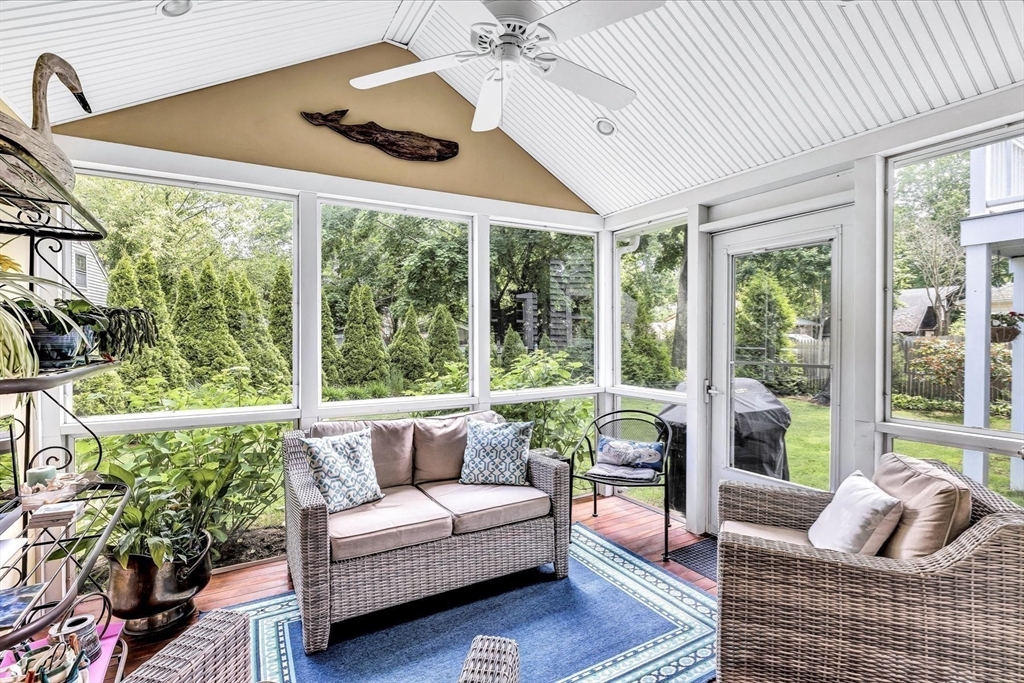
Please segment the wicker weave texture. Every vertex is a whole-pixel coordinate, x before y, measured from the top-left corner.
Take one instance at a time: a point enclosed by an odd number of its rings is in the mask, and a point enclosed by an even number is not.
[[[551,562],[559,579],[568,575],[571,502],[568,464],[551,458],[531,453],[527,475],[531,484],[551,497],[551,513],[543,517],[362,557],[333,562],[330,558],[326,505],[310,474],[300,439],[306,435],[300,431],[286,433],[284,443],[288,567],[295,587],[302,617],[304,648],[308,654],[326,649],[332,623]]]
[[[250,640],[250,619],[247,615],[228,611],[213,611],[203,617],[183,634],[165,647],[125,679],[125,683],[249,683],[251,679]]]
[[[823,681],[838,683],[1023,683],[1024,674],[1024,509],[946,468],[968,483],[974,496],[971,527],[953,542],[932,556],[906,561],[841,553],[727,533],[719,537],[719,585],[718,675],[721,683],[816,683]],[[733,519],[805,528],[815,507],[829,496],[790,488],[722,482],[720,486],[721,520]]]
[[[458,683],[520,683],[520,671],[519,650],[516,641],[505,638],[481,635],[474,638],[469,652],[464,662]]]

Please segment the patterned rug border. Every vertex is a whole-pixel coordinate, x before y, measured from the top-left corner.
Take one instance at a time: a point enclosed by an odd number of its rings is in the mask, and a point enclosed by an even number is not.
[[[572,557],[615,587],[677,626],[674,630],[565,678],[557,683],[707,683],[715,678],[715,626],[717,619],[717,598],[703,589],[683,580],[668,570],[613,542],[580,523],[573,523],[571,532],[574,537],[570,547]],[[254,681],[267,680],[283,683],[302,683],[293,678],[293,654],[287,626],[298,619],[298,606],[294,591],[236,605],[228,609],[250,614],[252,626],[251,653]]]

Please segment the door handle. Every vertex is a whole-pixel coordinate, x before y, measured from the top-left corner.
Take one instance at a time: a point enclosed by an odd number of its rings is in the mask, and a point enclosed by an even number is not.
[[[711,384],[709,380],[705,379],[704,382],[704,402],[708,404],[710,397],[721,395],[721,393],[716,387]]]

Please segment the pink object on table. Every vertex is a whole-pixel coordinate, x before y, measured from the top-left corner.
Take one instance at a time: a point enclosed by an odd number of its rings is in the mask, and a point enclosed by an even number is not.
[[[103,636],[100,640],[101,654],[89,665],[89,683],[102,683],[104,679],[112,657],[114,649],[123,628],[123,623],[113,622],[108,625]],[[4,653],[3,659],[0,663],[0,669],[5,669],[14,663],[13,656],[9,651]],[[33,649],[47,645],[45,640],[32,642]]]

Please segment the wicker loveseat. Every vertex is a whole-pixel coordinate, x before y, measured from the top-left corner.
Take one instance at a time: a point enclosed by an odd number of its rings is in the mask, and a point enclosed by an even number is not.
[[[438,418],[317,423],[309,432],[293,431],[284,436],[287,550],[289,571],[299,600],[305,650],[308,654],[326,649],[332,623],[551,562],[557,577],[567,577],[570,512],[569,465],[546,456],[531,453],[528,468],[529,487],[461,485],[457,482],[465,446],[465,415]],[[324,500],[311,475],[301,439],[348,432],[370,426],[377,479],[385,495],[381,501],[329,515]],[[497,414],[487,411],[473,415],[478,419],[502,421]]]
[[[719,538],[719,584],[718,676],[721,683],[906,683],[910,682],[1021,683],[1024,670],[1024,509],[937,462],[941,468],[968,483],[972,498],[971,526],[942,550],[921,559],[903,560],[849,554],[733,533],[722,533]],[[720,520],[807,530],[833,497],[830,493],[787,487],[723,481],[720,485]]]

